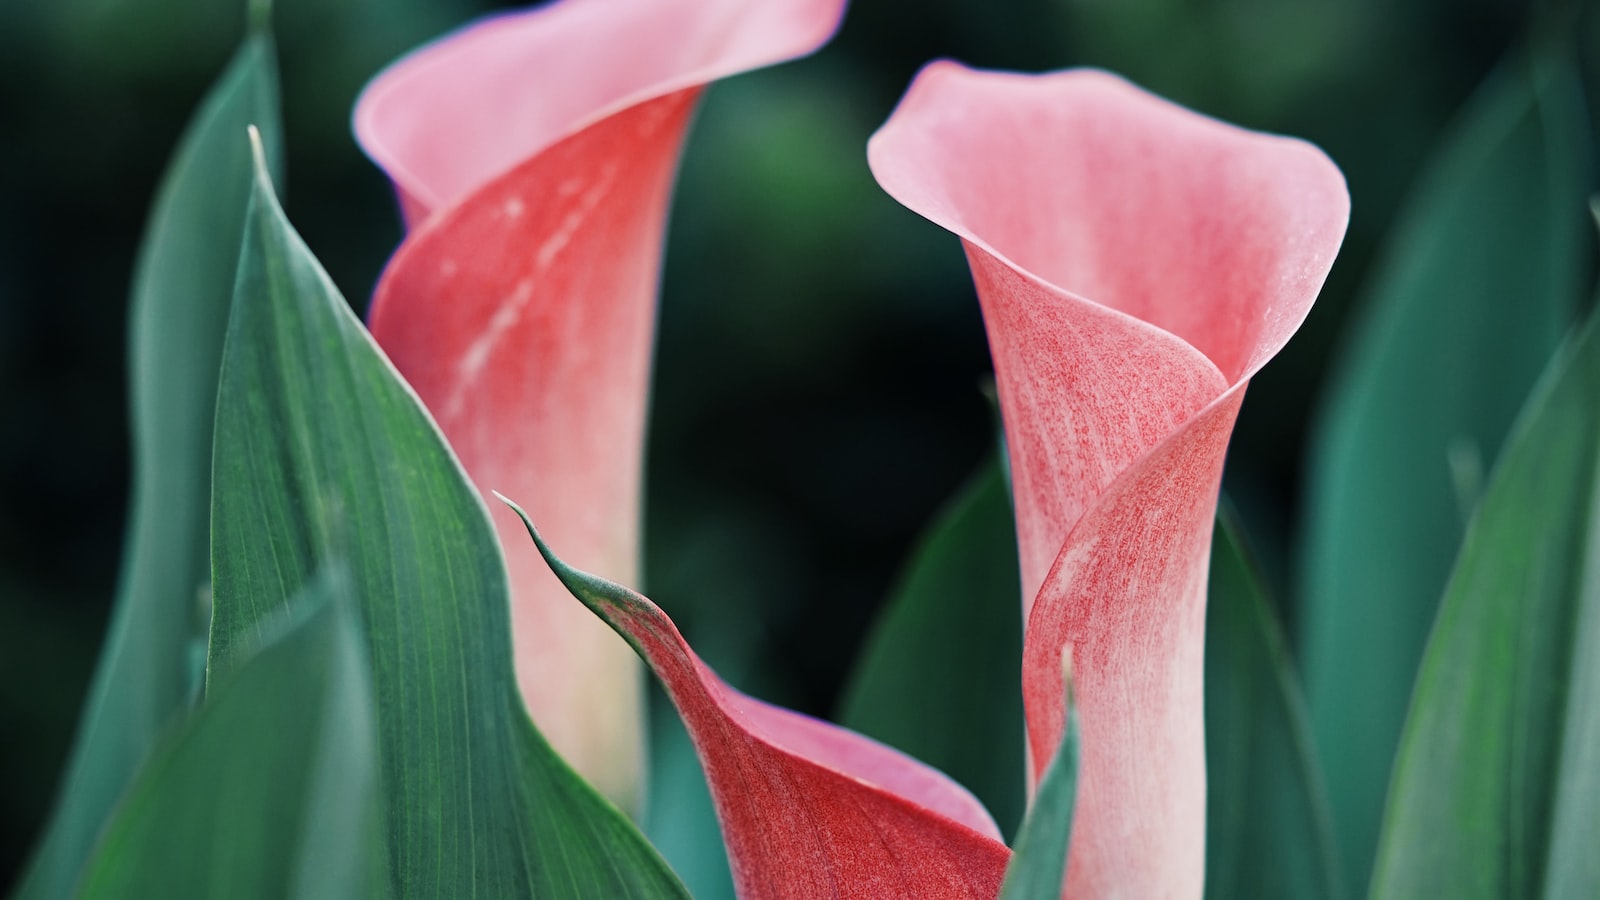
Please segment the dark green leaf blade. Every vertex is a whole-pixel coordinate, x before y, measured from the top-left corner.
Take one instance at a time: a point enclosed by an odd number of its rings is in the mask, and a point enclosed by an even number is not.
[[[1076,794],[1080,736],[1076,711],[1072,708],[1070,671],[1066,672],[1067,721],[1060,746],[1045,772],[1014,843],[1014,850],[999,896],[1000,900],[1056,900],[1061,896],[1065,878]]]
[[[1589,246],[1582,206],[1591,184],[1579,77],[1570,53],[1517,51],[1483,85],[1438,153],[1392,236],[1386,262],[1369,285],[1365,318],[1348,346],[1317,424],[1303,547],[1302,652],[1314,734],[1327,779],[1347,884],[1367,883],[1392,762],[1421,653],[1483,473],[1492,467],[1516,412],[1571,320],[1582,296]]]
[[[1594,318],[1557,359],[1533,396],[1473,519],[1427,647],[1397,760],[1373,884],[1372,897],[1583,898],[1600,896],[1600,604],[1600,323]]]
[[[277,75],[271,40],[264,29],[247,39],[197,111],[168,167],[151,212],[137,264],[130,313],[130,374],[135,470],[123,569],[107,635],[53,817],[22,885],[20,898],[66,897],[105,819],[157,738],[196,696],[204,636],[209,575],[209,519],[211,442],[218,370],[251,180],[249,149],[241,137],[250,123],[261,128],[277,170],[279,123]]]
[[[1344,896],[1326,795],[1312,745],[1304,701],[1290,665],[1286,643],[1257,574],[1246,555],[1237,527],[1225,507],[1218,518],[1213,540],[1207,611],[1205,662],[1205,702],[1207,778],[1206,897],[1218,900],[1246,897],[1336,898]]]
[[[950,504],[921,543],[858,660],[842,704],[841,724],[895,747],[947,773],[972,791],[986,806],[1008,836],[1015,830],[1024,809],[1024,728],[1020,682],[1022,631],[1020,574],[1010,494],[999,461],[992,456]]]
[[[357,626],[336,584],[321,579],[310,584],[278,635],[221,684],[168,745],[152,757],[120,805],[87,868],[78,896],[85,898],[161,897],[166,898],[345,898],[371,896],[369,878],[378,872],[381,818],[375,721],[368,664]]]
[[[506,573],[486,509],[426,411],[387,361],[283,216],[265,172],[259,166],[222,370],[216,430],[213,550],[215,593],[211,659],[219,668],[312,572],[333,559],[348,560],[371,654],[388,822],[390,889],[402,896],[547,896],[608,898],[683,896],[681,885],[635,828],[557,757],[527,718],[513,675]]]

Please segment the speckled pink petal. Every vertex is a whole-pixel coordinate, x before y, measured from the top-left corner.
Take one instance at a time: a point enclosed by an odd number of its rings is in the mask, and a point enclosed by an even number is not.
[[[1013,474],[1026,613],[1023,678],[1033,773],[1041,773],[1060,738],[1059,659],[1070,643],[1082,731],[1080,781],[1065,895],[1198,898],[1203,884],[1205,776],[1202,713],[1204,599],[1211,531],[1226,446],[1248,379],[1281,348],[1304,319],[1335,257],[1348,219],[1348,197],[1341,173],[1319,150],[1300,141],[1238,129],[1173,105],[1101,71],[1071,71],[1037,76],[974,71],[946,61],[926,67],[868,149],[878,182],[896,199],[962,238],[982,304],[994,358]]]
[[[668,201],[680,146],[699,91],[708,80],[808,53],[827,39],[842,16],[843,0],[564,0],[527,12],[496,16],[420,49],[380,74],[363,93],[355,114],[356,133],[368,154],[391,176],[412,230],[379,281],[369,316],[372,333],[432,412],[477,485],[521,497],[578,565],[630,582],[637,571],[642,456],[656,297]],[[530,711],[550,742],[601,790],[628,807],[635,803],[642,757],[641,688],[637,663],[626,646],[571,600],[545,567],[525,554],[509,554],[518,679]],[[523,542],[517,519],[495,505],[502,538]]]
[[[544,558],[576,597],[629,640],[661,680],[682,717],[704,767],[727,847],[736,888],[740,898],[965,898],[988,900],[997,894],[1010,855],[993,820],[973,796],[943,774],[854,732],[755,700],[732,689],[698,659],[667,616],[649,600],[621,586],[568,567],[534,534]]]

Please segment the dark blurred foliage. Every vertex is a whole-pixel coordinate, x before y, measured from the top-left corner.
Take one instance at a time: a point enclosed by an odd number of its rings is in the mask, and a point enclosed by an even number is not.
[[[718,84],[706,99],[683,163],[666,263],[649,461],[646,585],[728,677],[768,698],[827,715],[865,628],[920,527],[973,469],[993,438],[993,420],[980,391],[989,366],[981,321],[957,240],[898,207],[874,186],[863,146],[921,64],[934,56],[1014,70],[1100,65],[1198,110],[1251,127],[1304,136],[1322,146],[1346,172],[1355,204],[1350,234],[1324,295],[1298,338],[1253,384],[1229,460],[1228,485],[1275,580],[1283,579],[1286,536],[1294,519],[1305,421],[1353,294],[1418,165],[1442,126],[1507,47],[1534,27],[1556,27],[1600,47],[1600,16],[1569,6],[1498,0],[856,0],[837,39],[814,58]],[[0,885],[9,883],[47,809],[103,631],[118,564],[128,478],[124,326],[131,260],[156,181],[188,114],[242,35],[244,0],[0,0]],[[361,306],[400,232],[386,184],[349,137],[348,114],[360,84],[392,57],[491,6],[468,0],[279,0],[276,17],[284,82],[290,216],[351,301]]]

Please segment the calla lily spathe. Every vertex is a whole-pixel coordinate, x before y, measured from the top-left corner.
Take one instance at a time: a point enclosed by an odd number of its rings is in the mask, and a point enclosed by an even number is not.
[[[1203,881],[1205,821],[1202,662],[1210,542],[1226,446],[1249,379],[1284,346],[1310,310],[1342,242],[1350,207],[1343,176],[1322,152],[1303,141],[1242,130],[1178,107],[1104,72],[1079,70],[1036,76],[977,71],[937,62],[924,70],[868,149],[873,173],[891,196],[962,238],[983,309],[996,373],[1013,477],[1024,596],[1023,690],[1033,777],[1041,775],[1063,733],[1058,661],[1071,650],[1083,746],[1066,896],[1199,897]]]
[[[809,53],[828,40],[842,16],[843,0],[564,0],[529,11],[492,17],[418,50],[381,73],[364,91],[354,115],[358,140],[394,183],[410,233],[381,276],[369,314],[371,331],[432,413],[480,490],[499,489],[524,499],[577,562],[628,582],[638,573],[641,472],[657,287],[669,196],[683,136],[701,89],[717,78]],[[625,645],[575,605],[537,559],[508,553],[518,679],[527,707],[550,742],[584,775],[624,807],[636,805],[642,761],[641,694],[637,664]],[[515,517],[494,504],[501,538],[524,542]]]
[[[926,67],[868,149],[872,171],[891,196],[963,238],[984,312],[1008,438],[1021,556],[1025,629],[1022,679],[1033,777],[1042,774],[1062,736],[1061,659],[1070,652],[1082,733],[1080,778],[1064,894],[1071,897],[1199,898],[1204,880],[1205,778],[1201,683],[1208,559],[1224,454],[1248,379],[1276,354],[1306,317],[1342,241],[1350,207],[1342,175],[1323,153],[1300,141],[1242,130],[1183,109],[1100,71],[1071,71],[1038,76],[976,71],[943,61]],[[554,537],[539,547],[568,588],[632,643],[668,688],[705,766],[742,897],[989,897],[996,891],[1009,854],[976,801],[942,775],[851,732],[761,704],[732,690],[698,660],[663,613],[640,594],[570,568],[551,553]]]

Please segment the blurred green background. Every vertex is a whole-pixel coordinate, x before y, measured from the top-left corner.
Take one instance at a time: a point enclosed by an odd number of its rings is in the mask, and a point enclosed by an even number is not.
[[[1306,422],[1356,290],[1407,189],[1442,128],[1506,49],[1533,28],[1557,23],[1569,41],[1600,49],[1600,17],[1593,9],[1507,0],[855,0],[835,41],[813,58],[720,83],[708,94],[687,148],[670,231],[660,322],[648,476],[646,587],[730,680],[766,698],[827,716],[866,628],[921,527],[975,467],[992,442],[992,418],[980,390],[990,366],[977,306],[957,240],[902,209],[874,186],[863,146],[921,64],[935,56],[1012,70],[1101,65],[1191,107],[1250,127],[1302,136],[1322,146],[1346,173],[1354,202],[1350,233],[1324,294],[1299,337],[1253,384],[1230,455],[1227,483],[1281,597],[1301,483]],[[49,806],[103,631],[121,549],[128,476],[124,323],[132,257],[157,178],[188,115],[243,33],[241,0],[0,0],[0,885],[10,884]],[[347,296],[362,304],[400,233],[387,184],[357,151],[347,123],[354,96],[366,79],[401,52],[490,8],[463,0],[278,0],[275,14],[284,84],[289,215]],[[1600,96],[1594,53],[1587,53],[1589,97]]]

